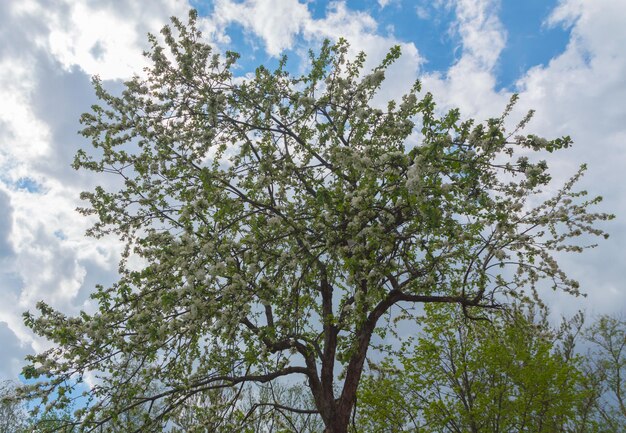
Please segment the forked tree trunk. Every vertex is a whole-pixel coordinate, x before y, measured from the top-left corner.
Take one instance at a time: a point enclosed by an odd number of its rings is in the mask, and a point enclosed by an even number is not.
[[[346,369],[346,376],[342,392],[340,398],[333,405],[333,414],[325,420],[326,425],[324,433],[347,433],[349,422],[356,403],[356,395],[372,333],[378,318],[377,315],[371,315],[361,332],[358,342],[358,347],[357,351],[352,357]]]
[[[356,396],[372,334],[376,326],[378,320],[390,306],[394,304],[399,298],[400,292],[393,292],[384,300],[379,303],[371,312],[358,332],[356,353],[353,354],[347,366],[343,389],[340,398],[324,408],[332,407],[332,413],[324,413],[322,408],[318,406],[322,411],[325,427],[324,433],[347,433],[351,415],[354,409],[356,402]],[[333,354],[331,362],[334,364],[335,360],[334,353],[336,346],[336,339],[333,339]]]

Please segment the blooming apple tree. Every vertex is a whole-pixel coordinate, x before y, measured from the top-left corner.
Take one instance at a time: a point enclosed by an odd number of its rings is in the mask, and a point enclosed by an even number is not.
[[[73,167],[119,178],[118,188],[98,188],[81,196],[89,203],[81,212],[98,217],[89,236],[117,235],[126,245],[118,282],[93,294],[100,310],[70,318],[41,303],[38,315],[26,314],[27,325],[55,344],[49,351],[30,357],[25,377],[44,379],[26,389],[30,396],[48,397],[50,407],[64,406],[70,399],[70,387],[90,373],[100,378],[90,390],[91,403],[79,409],[76,421],[85,432],[120,422],[122,414],[142,408],[141,432],[172,418],[192,397],[218,389],[233,389],[295,377],[309,388],[312,406],[292,408],[278,401],[266,403],[280,410],[319,414],[327,432],[345,432],[355,405],[356,393],[373,335],[422,303],[452,303],[461,305],[468,316],[480,314],[480,309],[499,307],[512,297],[533,299],[543,284],[578,295],[578,284],[561,271],[554,253],[581,250],[591,235],[605,236],[596,223],[612,216],[588,210],[600,200],[573,189],[584,168],[550,197],[540,190],[551,181],[547,163],[536,157],[569,147],[569,137],[546,140],[533,135],[519,136],[530,115],[509,133],[504,126],[515,97],[502,116],[482,123],[461,119],[457,109],[438,116],[431,94],[421,95],[419,82],[401,99],[379,107],[373,100],[400,49],[394,47],[382,62],[368,73],[364,68],[365,54],[350,56],[347,42],[324,43],[304,75],[292,77],[282,62],[274,72],[262,67],[244,80],[233,75],[237,54],[218,55],[203,41],[193,12],[188,23],[173,19],[173,26],[163,28],[164,44],[151,35],[150,66],[143,76],[128,81],[120,95],[109,93],[98,79],[93,80],[100,103],[82,116],[83,133],[94,149],[78,152]],[[144,264],[141,270],[129,265],[129,257]]]

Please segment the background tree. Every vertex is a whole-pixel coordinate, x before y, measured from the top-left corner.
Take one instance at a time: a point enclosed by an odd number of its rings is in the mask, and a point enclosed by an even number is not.
[[[267,383],[294,375],[305,381],[326,432],[341,433],[347,430],[373,332],[391,328],[401,310],[412,316],[411,306],[426,303],[457,303],[467,315],[499,306],[509,297],[533,297],[540,283],[577,295],[579,286],[560,269],[552,253],[583,250],[573,239],[583,234],[604,235],[595,223],[611,216],[587,211],[599,198],[588,199],[573,189],[584,168],[550,198],[540,191],[550,180],[547,163],[529,158],[536,152],[554,151],[570,146],[569,136],[552,140],[517,135],[530,116],[508,133],[504,124],[515,98],[503,116],[481,124],[460,120],[458,109],[437,117],[432,95],[419,96],[419,82],[400,100],[379,107],[372,101],[400,50],[397,46],[371,72],[364,71],[365,53],[349,58],[347,42],[324,43],[304,75],[291,78],[283,61],[273,73],[262,66],[247,80],[233,79],[231,69],[238,56],[229,52],[221,59],[201,37],[192,11],[187,26],[174,18],[174,28],[163,28],[164,45],[151,35],[150,66],[143,76],[129,80],[120,96],[107,92],[97,78],[93,81],[101,104],[82,116],[83,133],[95,149],[78,153],[73,166],[117,177],[120,190],[99,187],[81,196],[90,203],[82,212],[99,218],[88,234],[94,236],[117,235],[127,244],[119,282],[92,295],[100,307],[98,313],[67,317],[41,302],[38,315],[26,314],[26,322],[34,331],[56,343],[54,348],[32,357],[24,373],[27,378],[47,378],[23,391],[32,398],[63,394],[83,375],[95,371],[102,379],[90,391],[95,403],[77,413],[83,431],[91,431],[140,406],[146,415],[138,430],[147,430],[176,416],[189,398],[217,389]],[[140,270],[129,265],[131,256],[144,265]],[[276,403],[274,408],[289,412],[289,406]]]
[[[547,323],[547,310],[525,310],[518,307],[509,314],[492,314],[489,321],[468,321],[455,307],[427,307],[427,315],[419,321],[423,327],[419,337],[394,359],[385,362],[366,378],[359,396],[359,414],[354,431],[400,432],[404,431],[433,432],[521,432],[543,433],[597,431],[595,420],[588,411],[590,399],[594,399],[596,392],[588,387],[584,373],[582,357],[574,354],[574,342],[583,324],[581,314],[557,329],[552,329]],[[382,396],[391,395],[391,401]]]
[[[308,389],[300,385],[269,382],[265,385],[257,387],[248,386],[231,389],[219,389],[206,393],[196,395],[185,402],[183,407],[171,421],[169,428],[172,433],[205,432],[225,433],[236,432],[254,433],[258,432],[269,433],[316,433],[325,429],[316,410]]]
[[[18,385],[11,381],[5,381],[0,384],[0,433],[41,433],[55,431],[65,433],[74,433],[74,429],[69,421],[70,417],[68,413],[50,411],[46,413],[35,416],[29,416],[28,410],[24,402],[18,398],[19,392]]]
[[[169,429],[172,433],[196,433],[209,432],[222,433],[244,431],[248,420],[241,408],[241,401],[244,396],[244,389],[241,387],[232,389],[214,389],[204,393],[199,393],[188,399],[174,417],[170,420]]]
[[[297,384],[275,384],[271,382],[261,388],[259,392],[249,393],[246,403],[242,406],[242,410],[246,415],[242,418],[246,423],[244,431],[251,433],[256,432],[279,433],[314,433],[323,431],[324,425],[316,410],[312,410],[314,405],[308,388]],[[296,411],[283,410],[282,406],[295,408]]]
[[[22,432],[26,433],[26,421],[28,417],[27,413],[22,402],[16,399],[16,385],[10,381],[0,382],[0,433],[18,433]]]
[[[32,433],[48,433],[52,432],[65,433],[76,433],[77,429],[70,413],[66,412],[48,411],[34,418],[28,419],[25,432]],[[116,430],[111,430],[104,426],[99,430],[103,433],[112,433]],[[120,432],[123,430],[117,430]]]
[[[600,317],[586,332],[585,337],[591,345],[587,358],[588,362],[587,375],[594,381],[597,392],[597,398],[595,406],[599,420],[606,432],[626,430],[626,366],[626,322],[623,318],[607,316]]]

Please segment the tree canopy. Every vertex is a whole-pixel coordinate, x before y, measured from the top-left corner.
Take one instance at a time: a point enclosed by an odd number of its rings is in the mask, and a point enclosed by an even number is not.
[[[374,101],[390,66],[401,55],[397,46],[373,70],[365,71],[365,52],[351,57],[347,41],[323,44],[302,76],[291,76],[284,59],[273,72],[261,65],[251,77],[234,77],[235,53],[218,54],[201,37],[193,11],[187,24],[173,18],[173,26],[162,29],[164,43],[150,35],[149,68],[125,84],[122,94],[111,94],[96,77],[93,84],[100,103],[82,116],[83,133],[94,149],[78,151],[73,167],[116,177],[117,187],[99,187],[81,196],[89,203],[80,212],[97,217],[89,236],[117,235],[126,245],[118,282],[111,287],[100,287],[93,296],[99,311],[69,317],[40,302],[38,315],[26,314],[27,325],[56,344],[52,349],[31,357],[24,376],[43,379],[24,391],[57,409],[71,401],[71,389],[88,375],[96,378],[89,392],[92,401],[76,414],[81,431],[96,431],[102,425],[121,425],[124,414],[139,410],[143,414],[136,431],[148,431],[174,417],[189,400],[220,389],[234,389],[294,377],[310,391],[311,406],[293,408],[277,400],[266,404],[277,410],[319,414],[327,432],[346,433],[366,358],[376,332],[391,339],[396,321],[419,314],[418,305],[434,303],[458,304],[467,317],[479,316],[482,308],[500,308],[512,299],[534,300],[543,285],[579,295],[578,283],[567,276],[555,258],[562,252],[581,252],[591,236],[606,236],[596,223],[612,217],[589,209],[600,201],[574,188],[585,166],[551,195],[541,189],[551,181],[547,162],[539,158],[570,146],[570,137],[547,140],[534,135],[520,135],[533,113],[507,131],[515,95],[501,117],[479,122],[464,120],[456,109],[440,115],[432,97],[416,82],[404,97],[381,106]]]
[[[26,422],[25,424],[26,413],[25,409],[20,404],[20,402],[14,399],[16,393],[14,384],[8,381],[0,382],[0,433],[7,433],[12,432],[19,433],[25,430]]]
[[[420,318],[422,332],[397,355],[376,366],[363,381],[359,395],[359,431],[394,432],[509,432],[547,433],[560,432],[595,432],[597,417],[593,410],[597,389],[588,383],[584,373],[585,358],[574,352],[583,322],[581,313],[555,330],[548,325],[547,310],[525,309],[516,306],[505,314],[491,314],[489,321],[468,321],[454,306],[428,305],[426,314]]]

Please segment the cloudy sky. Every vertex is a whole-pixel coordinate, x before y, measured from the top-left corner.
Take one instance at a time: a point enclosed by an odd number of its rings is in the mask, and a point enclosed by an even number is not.
[[[520,92],[519,114],[533,107],[538,112],[527,131],[547,136],[572,135],[576,145],[551,162],[558,179],[564,179],[585,161],[590,168],[582,186],[606,198],[600,209],[617,214],[617,219],[606,226],[612,237],[598,248],[564,260],[564,268],[581,283],[586,299],[547,292],[544,296],[557,314],[570,314],[582,308],[591,314],[626,312],[626,282],[622,273],[626,268],[626,222],[626,0],[362,0],[358,1],[274,0],[2,0],[0,10],[0,379],[18,377],[24,355],[46,346],[23,326],[21,315],[42,299],[69,314],[88,307],[88,296],[96,284],[109,284],[115,280],[119,247],[114,239],[94,240],[83,237],[89,221],[75,213],[79,193],[103,180],[69,167],[76,150],[88,144],[77,135],[79,116],[95,102],[89,78],[97,73],[111,89],[142,68],[147,32],[157,33],[172,15],[184,17],[191,6],[200,11],[205,38],[220,50],[234,50],[243,54],[237,72],[244,74],[260,64],[273,64],[281,54],[288,53],[293,71],[303,67],[303,54],[326,38],[346,37],[356,50],[365,50],[373,61],[381,58],[392,45],[401,44],[404,55],[393,69],[385,97],[397,97],[418,77],[442,108],[459,106],[464,116],[485,119],[501,112],[512,92]]]

